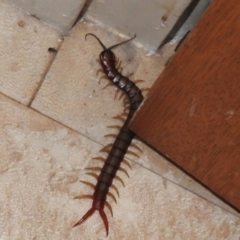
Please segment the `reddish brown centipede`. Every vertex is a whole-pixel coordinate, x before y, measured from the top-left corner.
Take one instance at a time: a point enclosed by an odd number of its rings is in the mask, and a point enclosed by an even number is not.
[[[109,229],[107,217],[104,211],[104,206],[106,206],[112,214],[112,210],[110,204],[106,201],[107,195],[113,198],[114,201],[116,201],[114,195],[109,192],[110,185],[119,195],[116,186],[112,185],[114,177],[124,184],[121,178],[117,177],[116,174],[118,170],[123,170],[120,166],[121,162],[125,162],[124,157],[135,135],[128,127],[128,124],[136,110],[137,110],[140,104],[143,100],[143,96],[140,90],[133,81],[126,77],[121,74],[116,67],[116,61],[115,54],[111,50],[116,47],[129,41],[130,41],[136,37],[136,35],[132,38],[107,48],[103,44],[97,36],[91,33],[87,33],[85,38],[90,35],[97,39],[103,49],[99,57],[102,68],[107,77],[111,82],[125,93],[129,100],[129,110],[128,115],[116,138],[114,142],[111,146],[108,145],[102,150],[105,151],[109,148],[111,148],[102,168],[91,168],[88,170],[101,170],[99,176],[94,173],[87,173],[97,179],[97,184],[94,186],[93,184],[86,182],[82,182],[95,189],[93,195],[85,195],[75,198],[91,198],[93,201],[92,206],[86,213],[74,226],[79,225],[92,215],[97,209],[104,223],[106,230],[108,236]],[[100,157],[94,159],[104,161],[104,159]],[[123,117],[119,116],[120,120]]]

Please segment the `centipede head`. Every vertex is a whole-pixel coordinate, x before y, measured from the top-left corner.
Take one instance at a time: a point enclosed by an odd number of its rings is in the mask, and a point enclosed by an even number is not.
[[[90,35],[96,38],[100,45],[102,46],[103,50],[100,54],[99,56],[102,67],[104,68],[109,67],[107,68],[115,67],[116,61],[115,55],[111,50],[116,47],[134,39],[136,36],[136,34],[131,38],[120,43],[114,45],[108,48],[105,46],[97,36],[91,33],[89,33],[85,35],[85,40],[86,38],[86,37]]]

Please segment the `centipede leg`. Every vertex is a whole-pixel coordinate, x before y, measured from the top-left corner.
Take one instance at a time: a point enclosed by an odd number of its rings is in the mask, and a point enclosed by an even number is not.
[[[103,79],[106,80],[108,78],[104,75],[100,77],[99,80],[99,84],[101,84],[101,82]]]
[[[117,88],[115,93],[114,100],[116,100],[117,96],[120,91],[121,90]]]
[[[129,73],[125,76],[129,78],[133,76],[135,74],[132,72],[130,73]],[[134,81],[133,81],[134,83],[136,82]]]
[[[115,86],[111,83],[113,82],[110,82],[104,86],[103,89],[105,89],[110,86]]]
[[[145,80],[144,80],[138,79],[140,80],[135,80],[134,82],[135,84],[143,82],[145,82]]]
[[[144,92],[144,91],[148,92],[150,89],[151,88],[144,88],[140,91]]]
[[[96,75],[97,77],[99,73],[105,74],[103,73],[105,72],[101,69],[98,69],[96,73]]]
[[[116,67],[121,73],[123,69],[121,66],[121,62],[119,58],[117,58],[116,61]]]
[[[104,211],[103,210],[99,210],[100,215],[104,223],[106,231],[106,234],[108,237],[109,229],[107,217]]]
[[[99,210],[100,217],[102,218],[106,231],[106,235],[108,236],[109,231],[109,227],[107,217],[104,211],[102,210],[104,209],[98,209],[93,206],[93,207],[88,210],[84,215],[77,223],[72,226],[75,227],[81,224],[90,217],[91,217],[96,210]]]
[[[88,210],[84,216],[75,224],[72,226],[75,227],[79,225],[86,220],[91,216],[92,216],[92,215],[95,211],[95,210],[92,206],[92,208]]]

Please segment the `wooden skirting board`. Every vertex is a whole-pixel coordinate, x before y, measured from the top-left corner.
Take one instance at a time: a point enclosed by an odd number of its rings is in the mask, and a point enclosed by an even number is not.
[[[136,115],[130,127],[140,137],[169,158],[179,166],[233,206],[240,210],[240,0],[215,0],[197,25],[180,47],[175,55],[149,92],[143,105]]]

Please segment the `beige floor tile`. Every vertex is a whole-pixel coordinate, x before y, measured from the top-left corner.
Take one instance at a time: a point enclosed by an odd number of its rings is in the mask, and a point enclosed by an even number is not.
[[[83,194],[91,194],[92,190],[82,184],[79,180],[93,181],[91,177],[85,174],[84,168],[94,165],[90,158],[99,154],[100,145],[95,143],[88,139],[42,115],[1,95],[0,96],[1,146],[0,203],[1,210],[0,219],[0,238],[9,240],[22,239],[52,239],[56,240],[69,239],[105,239],[105,231],[102,223],[97,213],[80,226],[72,229],[72,225],[87,211],[91,204],[91,200],[73,200],[75,196]],[[193,239],[204,240],[227,239],[232,240],[239,239],[240,233],[240,219],[233,215],[219,208],[136,164],[132,164],[133,170],[129,171],[130,179],[122,175],[126,187],[124,188],[116,183],[120,192],[120,197],[117,205],[111,202],[114,214],[114,218],[106,211],[110,226],[110,233],[108,239],[171,239]]]
[[[108,81],[104,79],[99,83],[100,76],[95,76],[99,66],[96,60],[101,49],[97,41],[89,36],[85,42],[85,34],[89,32],[93,32],[108,46],[116,43],[122,41],[105,30],[98,27],[93,26],[89,23],[81,23],[76,27],[71,36],[66,38],[41,88],[33,102],[31,107],[42,113],[71,128],[103,145],[112,142],[112,138],[104,138],[104,135],[111,133],[117,133],[117,130],[107,128],[107,126],[121,124],[118,120],[112,118],[123,111],[123,105],[122,101],[114,100],[116,91],[114,87],[104,88]],[[147,81],[141,84],[142,88],[148,87],[152,85],[154,81],[162,70],[170,51],[164,53],[162,57],[157,55],[147,56],[144,50],[135,47],[130,43],[116,49],[116,54],[122,61],[123,71],[125,75],[136,70],[136,79],[144,79]],[[153,161],[157,158],[161,164],[162,161],[158,154],[152,154],[149,161]],[[173,166],[165,161],[163,171],[168,167],[171,168]],[[148,162],[143,163],[144,166],[148,167]],[[145,148],[142,143],[141,148]]]
[[[48,52],[49,47],[59,48],[59,44],[58,39],[61,39],[60,34],[54,30],[40,22],[40,21],[21,12],[11,5],[0,0],[0,19],[1,17],[0,26],[0,74],[0,92],[26,105],[30,102],[35,92],[42,80],[54,56],[54,54]]]
[[[106,126],[118,124],[118,121],[112,118],[123,111],[123,101],[113,100],[116,92],[115,87],[110,87],[103,89],[109,81],[103,78],[100,84],[99,81],[102,73],[96,74],[100,67],[97,61],[99,54],[102,50],[96,39],[90,36],[85,41],[85,34],[91,32],[95,34],[103,41],[107,47],[124,40],[117,37],[105,30],[87,23],[82,22],[75,28],[70,37],[66,38],[40,90],[31,106],[39,111],[90,138],[100,143],[107,144],[112,140],[104,138],[105,134],[111,131],[111,129],[106,129]],[[141,84],[141,87],[150,86],[159,74],[162,69],[162,63],[164,58],[145,56],[146,52],[142,49],[134,47],[132,42],[115,49],[116,56],[120,58],[122,62],[123,72],[125,75],[129,73],[136,72],[139,66],[148,64],[148,69],[141,70],[141,74],[136,74],[138,78],[145,79],[145,83]],[[149,68],[151,62],[155,62],[155,66],[159,64],[158,68]],[[157,58],[161,60],[156,63]],[[151,77],[144,78],[149,75]]]
[[[107,126],[120,124],[117,120],[111,119],[123,111],[123,106],[122,101],[114,100],[116,91],[114,87],[103,89],[106,84],[107,80],[104,79],[99,83],[100,74],[96,75],[99,65],[96,60],[101,50],[97,41],[89,36],[85,42],[85,34],[91,32],[95,34],[103,41],[106,46],[110,46],[122,40],[105,30],[95,26],[90,23],[82,22],[75,28],[70,37],[66,38],[52,66],[45,79],[41,88],[33,102],[31,107],[76,131],[103,145],[112,142],[112,138],[104,138],[104,135],[111,133],[116,133],[116,130],[107,128]],[[142,79],[147,80],[139,85],[141,88],[150,87],[162,71],[167,60],[173,53],[173,46],[169,46],[162,51],[161,56],[157,55],[147,55],[145,50],[137,48],[130,43],[117,48],[114,52],[122,60],[123,74],[134,72],[134,80]],[[191,191],[213,203],[235,214],[237,214],[234,210],[217,198],[195,181],[193,180],[150,148],[138,141],[134,141],[142,150],[138,159],[127,155],[127,158],[132,160],[171,181]]]

